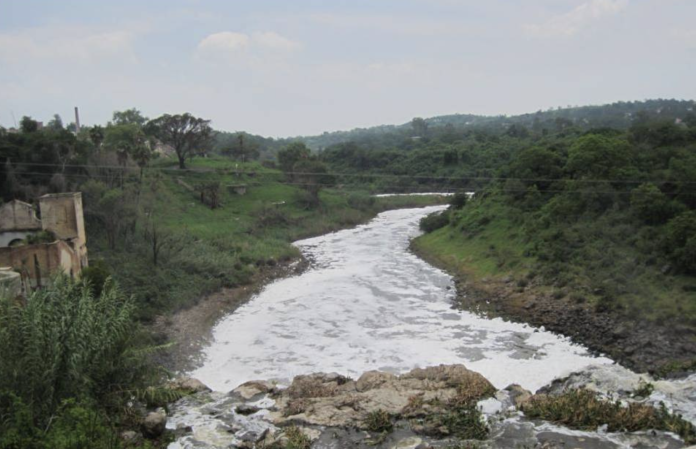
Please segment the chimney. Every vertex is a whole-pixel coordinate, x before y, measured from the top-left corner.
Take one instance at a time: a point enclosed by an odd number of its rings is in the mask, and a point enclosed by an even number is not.
[[[75,107],[74,109],[75,113],[75,117],[76,133],[79,133],[80,131],[80,125],[79,112],[78,107]]]

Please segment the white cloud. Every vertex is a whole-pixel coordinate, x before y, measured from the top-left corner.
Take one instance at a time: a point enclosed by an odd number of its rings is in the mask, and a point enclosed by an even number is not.
[[[300,43],[293,41],[285,37],[273,32],[262,32],[256,33],[252,36],[254,42],[260,46],[268,49],[284,51],[290,51],[298,49],[302,46]]]
[[[198,44],[198,50],[205,52],[216,52],[220,51],[227,52],[234,52],[245,49],[248,47],[250,39],[248,35],[242,33],[230,32],[220,32],[209,35]]]
[[[628,7],[630,0],[591,0],[580,5],[571,11],[567,13],[553,17],[542,24],[537,24],[527,25],[525,28],[528,33],[534,36],[541,37],[569,37],[575,35],[595,21],[608,16],[616,15]]]
[[[250,35],[243,33],[226,31],[212,34],[206,37],[199,43],[197,48],[199,53],[212,57],[216,57],[235,56],[242,52],[252,52],[256,50],[271,51],[284,53],[293,51],[300,48],[301,44],[274,32],[257,32]]]

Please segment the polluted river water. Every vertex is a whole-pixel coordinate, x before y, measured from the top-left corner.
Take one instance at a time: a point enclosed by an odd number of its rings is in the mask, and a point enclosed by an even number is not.
[[[454,284],[451,276],[420,259],[409,251],[409,241],[420,233],[418,223],[421,218],[444,206],[386,211],[367,224],[295,243],[310,262],[310,268],[299,275],[279,280],[267,286],[246,304],[218,322],[213,331],[213,342],[204,350],[201,366],[189,374],[217,392],[227,392],[247,381],[261,379],[276,381],[286,386],[294,376],[318,372],[336,373],[355,378],[372,369],[401,374],[414,368],[445,364],[462,364],[486,377],[495,387],[500,389],[515,383],[533,392],[562,376],[592,368],[595,382],[638,382],[636,375],[614,364],[609,358],[593,356],[587,349],[561,336],[523,324],[488,318],[453,308]],[[663,389],[677,404],[680,411],[693,418],[694,381],[687,381]],[[211,421],[186,408],[176,411],[169,425],[211,426]],[[171,447],[188,447],[179,442]]]

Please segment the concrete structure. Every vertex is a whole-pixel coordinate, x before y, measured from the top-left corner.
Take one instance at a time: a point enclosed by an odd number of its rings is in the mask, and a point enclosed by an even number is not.
[[[14,271],[9,267],[0,268],[0,296],[18,297],[22,292],[22,283],[20,274]]]
[[[33,207],[29,204],[14,200],[0,208],[0,267],[10,267],[21,276],[22,289],[25,293],[34,288],[38,288],[47,284],[52,276],[60,272],[76,277],[88,263],[81,193],[61,193],[45,195],[39,198],[40,221],[36,216]],[[42,231],[47,231],[45,235],[56,237],[52,240],[27,245],[26,238],[38,234]]]
[[[34,209],[32,205],[24,202],[15,200],[5,204],[0,209],[0,247],[4,247],[19,243],[29,235],[42,229],[41,221],[36,216]]]

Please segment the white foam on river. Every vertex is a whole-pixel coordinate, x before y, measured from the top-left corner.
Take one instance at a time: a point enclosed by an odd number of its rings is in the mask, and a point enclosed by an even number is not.
[[[287,381],[296,375],[317,372],[335,372],[353,377],[374,369],[402,373],[415,367],[459,363],[481,373],[500,389],[514,382],[534,391],[557,377],[593,364],[611,364],[610,359],[592,357],[585,348],[573,344],[566,338],[521,324],[486,318],[451,308],[454,295],[453,280],[449,275],[419,259],[408,250],[409,241],[419,234],[418,223],[423,216],[442,209],[442,206],[390,211],[381,214],[369,224],[295,243],[312,262],[310,269],[300,275],[276,281],[265,288],[248,303],[218,323],[214,330],[214,341],[205,351],[203,365],[191,374],[217,391],[229,391],[247,380],[272,379]]]

